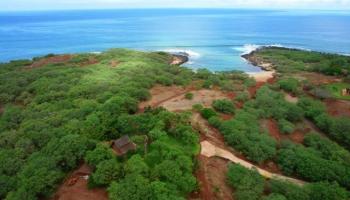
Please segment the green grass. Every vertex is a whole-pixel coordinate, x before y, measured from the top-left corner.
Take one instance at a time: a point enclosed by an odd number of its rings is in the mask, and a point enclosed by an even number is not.
[[[342,96],[341,94],[341,90],[346,88],[350,88],[350,84],[348,83],[331,83],[333,84],[329,84],[325,86],[326,88],[335,98],[340,99],[346,100],[350,100],[350,96]]]

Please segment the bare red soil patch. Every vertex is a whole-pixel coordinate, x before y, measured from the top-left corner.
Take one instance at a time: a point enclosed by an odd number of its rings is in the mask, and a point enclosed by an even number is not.
[[[35,68],[36,68],[44,66],[48,64],[52,64],[63,63],[67,62],[72,59],[73,56],[71,55],[57,55],[55,56],[50,57],[46,58],[43,58],[39,60],[34,62],[33,64],[26,68],[30,69]]]
[[[288,139],[296,143],[300,143],[299,144],[303,142],[305,134],[306,134],[313,130],[314,129],[310,128],[308,124],[303,124],[306,126],[303,128],[298,128],[293,132],[290,134],[285,134],[281,133],[279,129],[278,124],[275,119],[268,119],[266,120],[262,120],[261,123],[262,127],[268,130],[269,134],[278,142],[279,142],[284,139]]]
[[[190,199],[214,200],[233,200],[233,189],[226,183],[227,177],[227,170],[228,170],[227,166],[229,161],[216,157],[208,158],[204,156],[199,156],[199,162],[200,160],[199,168],[197,172],[197,180],[199,181],[200,187],[199,194],[191,195]]]
[[[263,128],[267,129],[269,134],[277,141],[279,142],[282,138],[283,137],[280,131],[277,123],[276,120],[272,119],[268,119],[266,120],[262,120],[262,124]]]
[[[151,98],[150,100],[142,102],[138,105],[141,110],[149,106],[152,107],[156,107],[165,102],[169,100],[178,96],[186,94],[189,90],[189,89],[183,87],[177,86],[168,86],[156,85],[150,90]]]
[[[233,92],[230,92],[227,94],[227,98],[231,99],[232,101],[236,96],[237,95]]]
[[[254,97],[258,89],[262,87],[265,83],[266,82],[257,82],[255,86],[249,88],[248,91],[249,92],[251,97]]]
[[[201,89],[197,90],[192,86],[186,87],[186,88],[178,86],[165,86],[157,85],[150,90],[151,95],[151,99],[147,101],[140,103],[139,108],[141,111],[148,106],[153,107],[163,107],[171,111],[176,111],[191,110],[193,105],[197,104],[201,104],[205,107],[210,107],[213,101],[215,100],[233,97],[235,95],[231,93],[225,93],[219,90],[214,89],[208,90],[210,89]],[[193,99],[186,99],[185,94],[189,92],[193,94]]]
[[[88,182],[87,178],[91,173],[91,169],[85,164],[84,164],[75,171],[69,176],[59,188],[56,193],[51,200],[108,200],[108,196],[106,190],[101,188],[97,189],[88,189],[88,185],[87,187]]]
[[[303,143],[305,135],[308,131],[296,130],[291,134],[287,136],[289,137],[288,138],[291,140],[296,143],[300,143],[299,144]]]
[[[225,114],[221,113],[220,116],[221,119],[225,121],[232,119],[234,117],[230,114]]]
[[[296,74],[295,73],[294,77],[300,80],[307,80],[313,84],[316,85],[322,85],[336,82],[340,82],[342,81],[341,78],[339,78],[332,76],[325,75],[320,73],[312,72],[301,72]]]
[[[324,101],[327,107],[327,110],[330,115],[335,116],[350,117],[350,101],[342,100],[333,100],[329,99]]]
[[[211,200],[213,196],[212,189],[211,189],[206,176],[206,167],[208,160],[205,156],[199,155],[197,157],[198,164],[198,168],[195,173],[195,175],[199,185],[199,190],[192,193],[190,195],[188,199],[193,200],[197,199],[206,200]]]

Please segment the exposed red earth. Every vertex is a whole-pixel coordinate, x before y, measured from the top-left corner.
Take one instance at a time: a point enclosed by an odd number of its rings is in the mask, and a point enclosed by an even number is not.
[[[87,164],[83,164],[76,170],[71,173],[71,174],[58,189],[54,196],[50,199],[53,200],[108,200],[108,196],[106,190],[102,188],[88,189],[88,181],[87,179],[90,175],[92,171],[90,167]]]

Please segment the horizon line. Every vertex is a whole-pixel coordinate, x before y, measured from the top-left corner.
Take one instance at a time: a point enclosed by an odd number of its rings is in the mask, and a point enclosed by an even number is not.
[[[176,10],[174,9],[181,10],[185,10],[194,9],[201,10],[199,9],[214,10],[256,10],[277,11],[311,11],[332,12],[339,12],[350,11],[350,9],[338,9],[310,8],[259,8],[237,7],[172,7],[174,8],[168,7],[121,7],[117,8],[71,8],[65,9],[61,8],[55,9],[56,8],[40,9],[21,9],[17,10],[13,9],[6,9],[4,10],[0,9],[0,12],[39,12],[60,11],[79,11],[106,10]]]

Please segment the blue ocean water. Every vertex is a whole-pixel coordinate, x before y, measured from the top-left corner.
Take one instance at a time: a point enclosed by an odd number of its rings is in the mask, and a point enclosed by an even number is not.
[[[275,45],[346,54],[350,54],[350,12],[267,10],[208,9],[123,9],[119,10],[91,10],[24,12],[0,12],[0,61],[5,62],[14,59],[29,58],[50,53],[96,52],[118,47],[142,50],[185,51],[191,55],[190,63],[185,64],[193,68],[205,67],[212,70],[241,70],[250,72],[259,71],[259,69],[250,65],[243,60],[240,55],[260,45]]]

